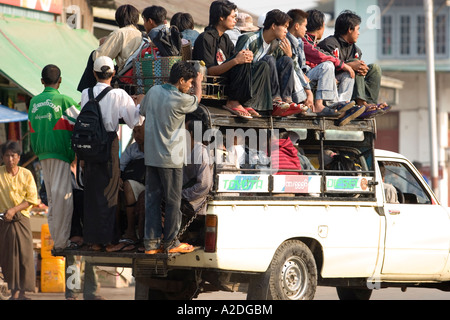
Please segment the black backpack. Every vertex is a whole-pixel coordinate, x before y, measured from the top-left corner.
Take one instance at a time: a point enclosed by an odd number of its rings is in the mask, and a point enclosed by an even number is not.
[[[329,165],[329,170],[350,171],[357,171],[359,170],[357,165],[354,160],[352,160],[349,156],[340,154],[338,154],[334,156],[332,161]],[[355,174],[347,173],[343,175],[357,175]]]
[[[153,42],[158,49],[160,54],[162,57],[173,56],[177,56],[181,55],[181,46],[182,48],[181,34],[176,26],[171,26],[169,29],[165,28],[161,29],[153,40]]]
[[[110,158],[110,145],[107,131],[104,126],[99,101],[113,88],[108,85],[95,99],[93,93],[93,88],[88,89],[89,100],[82,109],[75,123],[72,135],[72,148],[76,154],[78,159],[93,163],[102,163],[107,162]]]

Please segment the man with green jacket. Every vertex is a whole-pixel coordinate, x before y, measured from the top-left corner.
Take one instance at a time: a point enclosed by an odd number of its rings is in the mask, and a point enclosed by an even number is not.
[[[81,107],[70,97],[60,94],[58,90],[61,82],[61,71],[56,65],[48,65],[43,68],[41,81],[45,88],[43,92],[35,97],[30,101],[29,114],[29,120],[32,149],[39,159],[42,167],[44,181],[46,188],[49,208],[48,213],[48,222],[55,249],[62,249],[68,246],[69,242],[73,205],[70,163],[74,160],[75,155],[71,147],[71,137],[74,124]]]

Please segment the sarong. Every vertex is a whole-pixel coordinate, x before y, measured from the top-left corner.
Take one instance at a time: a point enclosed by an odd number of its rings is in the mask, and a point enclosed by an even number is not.
[[[106,163],[85,163],[83,173],[84,195],[84,201],[83,234],[84,242],[92,244],[99,244],[106,245],[112,243],[115,239],[116,232],[115,227],[118,198],[120,173],[119,160],[119,145],[117,135],[115,132],[110,134],[114,136],[111,147],[111,159]]]
[[[19,212],[14,217],[13,222],[0,221],[0,264],[2,272],[10,290],[14,290],[35,292],[36,280],[33,250],[33,238],[31,228],[30,219]]]

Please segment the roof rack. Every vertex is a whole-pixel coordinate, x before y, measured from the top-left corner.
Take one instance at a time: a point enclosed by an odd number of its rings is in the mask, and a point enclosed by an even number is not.
[[[267,129],[275,129],[290,128],[324,130],[359,131],[376,133],[375,119],[355,120],[344,126],[338,126],[336,118],[311,116],[307,115],[296,115],[285,117],[262,116],[262,118],[244,119],[232,114],[226,110],[216,101],[202,101],[197,111],[193,113],[195,117],[202,121],[207,128],[224,127],[256,128]]]

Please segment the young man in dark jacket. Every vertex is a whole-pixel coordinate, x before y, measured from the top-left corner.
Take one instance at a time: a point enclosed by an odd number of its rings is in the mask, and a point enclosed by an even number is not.
[[[381,68],[376,64],[367,64],[361,59],[362,53],[360,49],[356,44],[359,34],[361,19],[358,15],[350,11],[343,11],[336,20],[335,27],[335,34],[319,42],[317,46],[323,50],[332,54],[352,67],[356,74],[355,79],[355,84],[353,92],[353,98],[357,104],[368,107],[371,104],[376,104],[378,100],[381,78]]]
[[[235,46],[225,31],[233,29],[236,23],[237,6],[233,3],[229,1],[213,1],[210,7],[209,25],[197,38],[194,45],[193,56],[193,60],[204,60],[208,71],[208,75],[215,76],[223,76],[229,78],[227,89],[228,100],[224,108],[240,117],[249,119],[260,116],[258,111],[272,111],[270,92],[270,72],[268,66],[264,64],[252,64],[253,58],[253,52],[247,49],[235,50]]]

